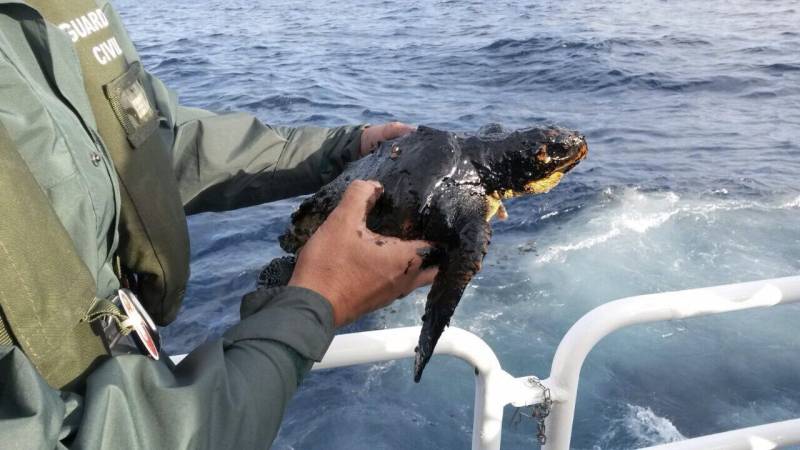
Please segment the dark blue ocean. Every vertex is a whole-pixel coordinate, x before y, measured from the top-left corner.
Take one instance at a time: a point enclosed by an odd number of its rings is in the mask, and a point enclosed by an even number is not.
[[[374,0],[280,2],[268,0],[118,0],[117,4],[147,68],[178,92],[184,104],[219,111],[247,111],[272,124],[329,125],[397,120],[469,132],[490,121],[513,127],[552,122],[583,131],[590,145],[590,156],[548,195],[509,202],[509,220],[495,224],[495,236],[484,268],[466,292],[452,323],[480,335],[495,349],[505,369],[515,375],[547,375],[558,342],[573,322],[596,306],[624,296],[800,274],[800,5],[794,0],[671,1],[649,0],[563,0],[559,2]],[[800,416],[800,307],[786,307],[641,326],[619,332],[602,341],[584,364],[572,445],[581,449],[614,449],[648,445]],[[311,374],[287,414],[275,449],[464,449],[470,442],[473,393],[473,371],[459,360],[434,357],[421,384],[413,384],[410,360]],[[275,242],[297,200],[289,200],[225,214],[203,214],[190,218],[193,260],[191,285],[179,320],[165,330],[168,349],[184,353],[237,321],[240,296],[251,289],[260,266],[281,252]],[[361,321],[349,330],[418,325],[424,302],[423,290]],[[536,448],[533,423],[510,424],[511,407],[507,408],[503,448]]]

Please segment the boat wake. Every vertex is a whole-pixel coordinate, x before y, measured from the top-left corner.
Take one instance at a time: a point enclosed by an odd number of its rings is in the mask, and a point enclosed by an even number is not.
[[[603,434],[597,445],[593,446],[593,450],[613,449],[631,446],[640,447],[679,441],[686,438],[669,419],[657,415],[651,408],[630,404],[625,404],[625,411],[621,418],[612,421],[607,432]]]
[[[635,188],[624,188],[619,191],[609,188],[604,191],[602,200],[571,220],[575,228],[568,233],[559,232],[559,236],[568,235],[575,236],[567,242],[549,245],[532,261],[537,265],[563,261],[573,252],[590,249],[613,240],[619,240],[629,244],[637,238],[666,224],[686,221],[712,224],[718,220],[725,220],[724,213],[745,210],[764,212],[800,208],[800,196],[788,200],[780,199],[770,202],[720,198],[716,195],[711,198],[683,198],[674,192],[643,192]],[[540,218],[544,220],[558,214],[551,212]],[[724,195],[724,191],[714,193]]]

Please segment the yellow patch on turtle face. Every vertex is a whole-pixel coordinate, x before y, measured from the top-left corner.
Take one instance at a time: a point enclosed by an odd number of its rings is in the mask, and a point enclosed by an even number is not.
[[[564,174],[561,172],[554,172],[549,176],[545,178],[538,180],[532,181],[526,184],[524,193],[529,194],[536,194],[547,193],[559,183],[562,178]]]
[[[524,195],[547,193],[560,182],[564,174],[561,172],[555,172],[545,178],[529,182],[524,187],[524,191],[515,191],[511,190],[495,191],[486,195],[487,207],[486,220],[487,222],[496,215],[501,220],[505,220],[508,216],[507,212],[502,202],[503,199],[508,199]]]
[[[508,215],[506,209],[502,203],[501,196],[496,192],[486,195],[487,205],[487,211],[485,219],[488,223],[493,216],[497,215],[499,220],[503,220],[507,219]]]

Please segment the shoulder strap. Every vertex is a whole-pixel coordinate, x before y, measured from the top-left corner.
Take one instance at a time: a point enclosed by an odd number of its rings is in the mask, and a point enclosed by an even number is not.
[[[22,348],[42,376],[51,385],[58,388],[68,388],[94,367],[107,353],[102,341],[93,331],[91,325],[82,319],[95,302],[95,285],[93,277],[75,251],[72,241],[53,210],[45,194],[37,183],[6,131],[0,123],[0,209],[3,218],[0,224],[0,316],[0,322],[7,321],[0,331],[0,340],[5,333],[8,341]]]
[[[120,194],[119,242],[117,253],[126,272],[136,274],[134,290],[155,322],[161,325],[168,325],[177,315],[189,276],[189,239],[185,215],[173,169],[170,149],[158,131],[157,112],[145,86],[145,75],[136,55],[124,53],[133,46],[109,3],[105,1],[79,0],[60,2],[49,0],[27,0],[39,17],[53,23],[80,22],[90,13],[96,15],[102,26],[88,39],[79,39],[75,43],[50,35],[41,53],[44,62],[40,64],[67,105],[74,109],[90,133],[103,144],[113,161],[119,182]],[[83,83],[78,87],[73,76],[75,70],[81,70]]]

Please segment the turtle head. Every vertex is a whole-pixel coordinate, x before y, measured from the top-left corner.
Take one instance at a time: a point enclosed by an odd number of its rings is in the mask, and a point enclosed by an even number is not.
[[[493,133],[483,133],[479,135],[483,149],[481,157],[476,159],[476,167],[487,192],[494,193],[501,198],[506,198],[547,192],[559,182],[565,173],[572,169],[587,155],[588,147],[584,136],[574,131],[555,127],[521,129],[510,133],[499,130]]]

